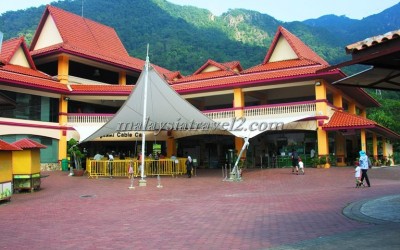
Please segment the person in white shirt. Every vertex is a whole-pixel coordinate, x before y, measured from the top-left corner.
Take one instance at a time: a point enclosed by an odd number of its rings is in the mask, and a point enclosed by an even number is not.
[[[109,173],[111,179],[112,177],[113,170],[112,163],[114,159],[113,155],[111,154],[113,153],[107,153],[108,155],[108,161],[109,159],[108,163]]]
[[[303,163],[301,158],[299,156],[299,163],[298,161],[299,170],[300,174],[304,174],[303,175],[305,174],[304,167],[304,163]]]
[[[94,156],[94,158],[92,159],[97,160],[102,160],[102,159],[104,156],[98,153]]]
[[[359,152],[360,156],[359,161],[359,165],[361,169],[362,172],[361,177],[361,182],[362,184],[365,178],[368,187],[371,187],[370,182],[368,177],[367,172],[369,168],[369,160],[367,154],[365,153],[366,152],[362,150]]]
[[[356,188],[363,186],[364,186],[361,181],[360,178],[361,180],[361,167],[358,165],[357,165],[354,172],[355,172]]]

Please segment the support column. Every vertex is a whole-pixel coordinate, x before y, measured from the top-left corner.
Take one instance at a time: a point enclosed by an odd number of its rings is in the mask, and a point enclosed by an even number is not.
[[[241,88],[236,88],[238,89],[234,89],[234,98],[233,105],[235,109],[235,117],[239,118],[243,116],[244,112],[244,110],[243,109],[245,104],[244,99],[244,94]],[[235,138],[235,148],[238,154],[243,146],[244,142],[242,138],[236,137]],[[245,152],[243,153],[244,157],[246,155]]]
[[[238,89],[234,89],[234,98],[233,105],[235,109],[235,117],[237,117],[238,118],[243,116],[244,112],[243,110],[245,102],[244,101],[244,93],[243,93],[241,88],[236,88]]]
[[[329,154],[328,137],[328,133],[320,128],[319,127],[317,132],[318,148],[318,155],[321,156],[328,156]]]
[[[172,136],[171,138],[167,138],[167,156],[169,159],[172,155],[176,156],[176,141]]]
[[[316,116],[320,116],[322,117],[327,116],[327,102],[326,104],[327,96],[327,90],[324,81],[320,80],[320,81],[316,82],[315,86],[316,104],[316,112],[317,112]],[[319,119],[315,122],[317,122],[317,132],[318,152],[318,156],[327,157],[329,156],[328,133],[322,129],[322,127],[325,121],[324,119]],[[328,166],[329,168],[329,163]]]
[[[361,109],[363,110],[360,110],[360,116],[364,117],[362,118],[367,118],[366,110],[365,109]]]
[[[119,71],[119,79],[118,84],[121,85],[126,85],[126,73],[125,71],[121,71],[120,73]]]
[[[382,155],[384,159],[387,159],[388,155],[386,141],[387,139],[386,138],[382,138]]]
[[[341,94],[339,93],[335,93],[333,96],[333,105],[339,109],[341,112],[343,109],[343,99]]]
[[[66,84],[68,83],[69,69],[69,57],[65,55],[60,55],[58,58],[58,77],[57,77],[60,82],[61,83]]]
[[[356,114],[356,106],[354,102],[350,102],[348,105],[348,113],[352,114]]]
[[[361,142],[360,140],[361,146],[361,150],[365,151],[366,153],[366,133],[365,129],[361,129],[360,132],[360,136]]]
[[[373,157],[376,161],[378,158],[378,146],[377,137],[376,133],[373,133],[372,138],[372,144],[373,150],[372,155],[373,153]]]
[[[59,125],[61,126],[60,137],[58,144],[58,160],[66,159],[67,155],[67,129],[66,129],[68,110],[68,100],[66,100],[65,96],[61,96],[59,100]]]

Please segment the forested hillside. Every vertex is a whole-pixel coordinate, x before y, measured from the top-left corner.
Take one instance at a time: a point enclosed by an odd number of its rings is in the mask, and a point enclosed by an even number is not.
[[[400,3],[380,13],[365,18],[361,20],[356,20],[341,16],[329,15],[300,22],[282,22],[268,15],[253,11],[242,9],[233,9],[219,16],[215,16],[207,10],[193,7],[175,5],[163,0],[66,0],[51,3],[55,6],[112,27],[115,29],[130,55],[138,58],[145,59],[146,45],[150,45],[150,61],[173,71],[179,71],[185,75],[190,75],[209,59],[221,62],[239,60],[245,69],[261,63],[264,58],[279,25],[283,26],[298,37],[332,65],[348,59],[343,48],[347,45],[369,37],[400,29]],[[4,34],[4,39],[23,35],[29,44],[43,13],[45,6],[30,8],[26,10],[6,12],[0,16],[0,29]],[[399,93],[383,92],[382,96],[377,96],[380,102],[384,104],[383,108],[372,112],[374,119],[400,133],[400,112]]]

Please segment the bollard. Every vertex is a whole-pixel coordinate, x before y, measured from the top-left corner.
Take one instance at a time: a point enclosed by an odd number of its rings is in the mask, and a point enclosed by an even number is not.
[[[132,164],[131,162],[128,173],[129,175],[130,180],[131,178],[131,183],[129,187],[129,189],[135,189],[134,184],[134,173],[132,165]]]
[[[158,183],[157,188],[162,188],[163,186],[161,184],[161,179],[159,174],[157,177],[157,181]]]

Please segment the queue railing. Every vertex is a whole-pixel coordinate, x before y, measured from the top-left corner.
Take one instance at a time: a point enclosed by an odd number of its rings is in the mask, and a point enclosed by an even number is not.
[[[107,160],[100,160],[86,159],[86,173],[89,178],[108,177],[129,177],[129,169],[131,165],[132,167],[134,177],[141,177],[140,167],[142,162],[135,159],[115,160],[111,161]],[[146,159],[144,166],[144,176],[155,176],[160,175],[169,176],[176,176],[186,174],[186,168],[185,164],[186,158],[177,158],[176,160],[170,159],[161,159],[157,160],[151,159]]]

